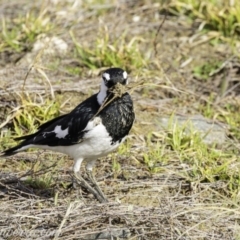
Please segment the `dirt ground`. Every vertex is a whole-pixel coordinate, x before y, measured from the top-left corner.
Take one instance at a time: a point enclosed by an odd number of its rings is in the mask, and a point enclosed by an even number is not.
[[[192,181],[182,175],[182,170],[191,167],[178,160],[175,155],[169,155],[167,163],[159,161],[158,171],[150,171],[143,155],[149,151],[147,142],[148,136],[154,144],[164,134],[160,131],[159,122],[161,117],[169,117],[174,114],[186,117],[200,115],[207,117],[201,107],[207,105],[211,96],[215,99],[213,106],[220,109],[227,103],[239,107],[239,64],[232,51],[231,46],[225,43],[214,45],[206,36],[199,34],[199,26],[197,22],[192,23],[183,17],[177,17],[167,13],[163,24],[164,14],[158,1],[99,1],[104,3],[98,4],[94,0],[92,4],[81,1],[46,1],[34,3],[26,0],[15,1],[1,2],[0,15],[6,19],[17,19],[19,15],[26,15],[30,10],[37,13],[44,11],[56,28],[48,33],[48,37],[61,39],[61,44],[46,47],[40,54],[35,44],[38,39],[45,39],[46,35],[37,38],[31,45],[27,45],[20,51],[14,51],[10,48],[1,49],[0,58],[0,112],[1,138],[5,137],[6,131],[13,128],[13,121],[7,117],[19,104],[23,87],[25,92],[32,96],[55,99],[60,103],[60,114],[66,113],[85,98],[98,91],[101,71],[106,65],[93,70],[85,66],[76,54],[73,36],[81,44],[91,49],[101,48],[102,36],[108,35],[108,39],[120,39],[123,34],[128,44],[133,39],[137,42],[138,50],[148,60],[145,66],[118,66],[128,70],[131,83],[136,84],[141,82],[149,84],[138,88],[131,94],[135,104],[136,120],[128,141],[119,151],[99,160],[95,168],[95,175],[101,187],[109,199],[109,203],[100,204],[84,188],[78,191],[67,187],[71,182],[72,160],[61,154],[37,150],[21,153],[12,157],[1,159],[0,168],[0,239],[7,239],[180,239],[222,239],[231,240],[240,238],[239,216],[240,212],[239,203],[228,196],[225,181]],[[205,81],[194,76],[194,69],[205,62],[226,62],[225,66],[220,67]],[[28,183],[29,177],[41,179],[36,186]],[[223,78],[231,78],[226,88],[223,93]],[[215,146],[222,149],[231,144],[227,139],[223,146]],[[35,64],[25,80],[26,75],[33,63]],[[81,69],[79,73],[69,72],[77,69]],[[2,148],[8,145],[4,141]],[[171,151],[166,148],[166,155]],[[51,182],[46,186],[47,179]],[[96,40],[101,42],[96,46]],[[41,66],[40,72],[36,66]],[[3,23],[0,28],[3,32]]]

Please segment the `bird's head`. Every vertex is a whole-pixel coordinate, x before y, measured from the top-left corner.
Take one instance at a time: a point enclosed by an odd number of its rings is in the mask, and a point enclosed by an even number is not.
[[[115,85],[116,87],[118,83],[123,85],[127,85],[128,83],[128,76],[127,72],[120,68],[112,68],[105,70],[102,75],[102,82],[101,86],[100,91],[97,96],[97,98],[98,102],[101,106],[109,92],[110,89],[114,89]]]
[[[128,81],[127,76],[128,78],[127,72],[120,68],[110,68],[103,72],[102,77],[102,79],[105,85],[108,89],[113,87],[118,83],[124,85],[128,84]]]

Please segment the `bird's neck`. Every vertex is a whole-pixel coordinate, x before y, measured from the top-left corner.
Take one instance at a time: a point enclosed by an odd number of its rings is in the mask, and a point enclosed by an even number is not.
[[[109,92],[108,93],[108,88],[105,86],[104,81],[102,81],[99,93],[97,95],[97,100],[100,106],[102,105],[107,96]]]

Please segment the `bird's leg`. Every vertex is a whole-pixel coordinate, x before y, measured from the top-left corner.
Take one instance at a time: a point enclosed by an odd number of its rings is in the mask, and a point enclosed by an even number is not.
[[[103,198],[105,202],[109,202],[108,201],[106,197],[97,183],[95,178],[92,173],[92,171],[87,170],[87,174],[89,179],[93,185],[93,186],[101,197],[102,198]]]
[[[80,175],[79,170],[80,172],[80,167],[83,159],[77,159],[76,161],[75,159],[74,169],[73,167],[74,175],[74,180],[77,180],[77,183],[81,186],[85,188],[95,196],[100,203],[102,203],[106,202],[104,198],[93,188],[89,185],[87,181]]]
[[[91,160],[93,161],[88,161],[87,165],[86,166],[86,171],[88,178],[91,182],[93,185],[93,186],[98,193],[101,197],[101,198],[105,200],[105,202],[109,202],[108,201],[106,197],[97,183],[97,182],[92,172],[93,166],[95,164],[95,160]]]

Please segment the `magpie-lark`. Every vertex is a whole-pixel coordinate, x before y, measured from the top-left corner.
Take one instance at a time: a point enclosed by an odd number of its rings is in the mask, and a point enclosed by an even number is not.
[[[74,159],[74,164],[73,168],[74,174],[80,184],[93,193],[100,202],[108,201],[97,184],[95,179],[92,174],[92,170],[96,160],[100,157],[104,156],[116,149],[125,139],[131,129],[135,117],[132,100],[129,94],[125,92],[119,95],[113,93],[119,86],[128,84],[127,72],[119,68],[110,68],[103,72],[100,90],[98,93],[93,95],[81,103],[73,110],[69,113],[58,117],[47,122],[41,125],[36,133],[17,138],[17,140],[23,140],[20,144],[3,152],[3,156],[9,156],[30,148],[35,148],[46,149],[66,154]],[[80,169],[82,161],[86,161],[86,168],[88,177],[92,184],[92,187],[80,174]]]

